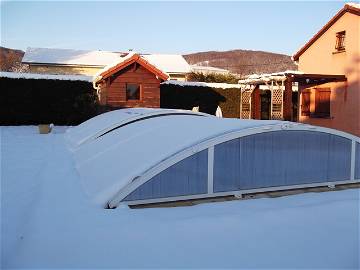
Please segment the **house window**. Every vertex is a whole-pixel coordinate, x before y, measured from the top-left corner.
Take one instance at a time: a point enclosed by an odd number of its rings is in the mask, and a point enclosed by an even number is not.
[[[315,112],[314,116],[317,117],[330,117],[330,94],[331,92],[330,88],[318,88],[316,89],[315,90]]]
[[[343,32],[337,32],[336,35],[336,41],[335,50],[338,52],[345,51],[345,31],[341,31]]]
[[[131,83],[127,83],[126,86],[126,96],[127,100],[140,100],[141,96],[141,85],[139,84]]]
[[[304,116],[310,116],[310,96],[311,92],[308,90],[306,90],[301,93],[301,115]]]

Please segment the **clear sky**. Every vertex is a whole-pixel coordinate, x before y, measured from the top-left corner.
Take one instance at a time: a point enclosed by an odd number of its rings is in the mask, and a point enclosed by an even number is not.
[[[28,1],[24,2],[16,1],[1,1],[1,46],[25,50],[28,47],[62,48],[119,51],[131,49],[144,53],[186,53],[212,50],[221,51],[235,49],[247,49],[268,51],[289,54],[293,54],[335,14],[346,3],[341,1],[301,2],[261,2],[255,1],[247,2],[127,2],[83,1],[79,2],[71,1],[63,2],[59,1],[45,2]]]

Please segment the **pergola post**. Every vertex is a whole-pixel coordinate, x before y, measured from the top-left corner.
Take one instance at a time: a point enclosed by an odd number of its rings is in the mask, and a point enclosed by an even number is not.
[[[253,107],[252,114],[252,118],[255,119],[261,119],[261,103],[260,90],[260,86],[258,85],[256,85],[254,91],[253,89],[252,98],[252,109]]]
[[[291,121],[292,119],[292,86],[293,80],[290,76],[286,76],[285,85],[284,97],[283,110],[283,119],[287,121]]]

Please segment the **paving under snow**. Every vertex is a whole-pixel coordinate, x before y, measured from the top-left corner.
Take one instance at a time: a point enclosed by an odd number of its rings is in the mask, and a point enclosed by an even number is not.
[[[273,199],[262,199],[204,204],[191,207],[186,207],[132,210],[127,208],[120,208],[113,210],[105,210],[93,204],[85,194],[77,175],[71,156],[65,146],[63,134],[65,128],[55,127],[55,133],[48,135],[38,135],[36,127],[23,126],[21,127],[1,127],[1,268],[146,268],[331,268],[352,268],[359,269],[359,244],[360,240],[359,231],[360,222],[359,217],[359,189],[319,193],[311,193]]]

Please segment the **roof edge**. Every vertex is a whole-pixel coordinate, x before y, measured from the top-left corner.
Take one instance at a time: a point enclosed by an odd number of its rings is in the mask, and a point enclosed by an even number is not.
[[[96,65],[78,64],[61,64],[57,63],[35,62],[22,61],[22,64],[25,64],[35,66],[44,66],[42,65],[51,66],[68,67],[77,67],[94,68],[103,68],[107,65]]]
[[[345,4],[343,8],[336,13],[316,34],[302,47],[292,56],[293,61],[298,61],[300,56],[318,39],[332,26],[335,22],[347,12],[360,16],[360,9],[357,8],[349,4]]]
[[[137,53],[134,53],[130,55],[129,54],[128,59],[123,59],[119,63],[115,64],[108,68],[105,66],[103,71],[99,71],[94,77],[94,83],[97,84],[98,82],[107,78],[113,74],[126,67],[134,63],[138,63],[163,80],[167,80],[169,77],[169,75],[158,68],[142,57],[141,56],[141,55]]]

